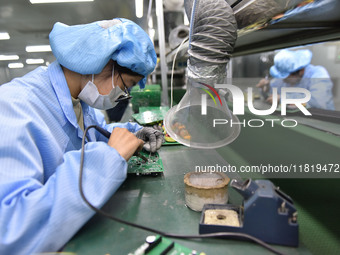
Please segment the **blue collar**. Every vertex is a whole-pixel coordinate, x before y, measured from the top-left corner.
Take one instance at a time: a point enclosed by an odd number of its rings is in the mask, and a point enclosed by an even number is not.
[[[66,80],[64,73],[60,65],[56,60],[48,66],[48,72],[50,79],[52,85],[58,99],[60,106],[64,113],[67,119],[74,127],[78,127],[76,116],[73,107],[70,91],[68,86]]]

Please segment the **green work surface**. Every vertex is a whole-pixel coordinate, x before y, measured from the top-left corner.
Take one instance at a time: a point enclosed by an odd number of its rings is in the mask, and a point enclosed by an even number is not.
[[[336,127],[340,130],[339,124],[307,118],[289,116],[288,119],[296,119],[299,124],[293,128],[285,128],[280,125],[266,126],[259,128],[242,127],[240,136],[231,145],[216,149],[220,155],[228,160],[231,165],[239,166],[243,165],[256,166],[269,164],[274,165],[315,165],[340,164],[340,136],[334,135]],[[310,172],[302,174],[279,175],[260,175],[252,173],[243,173],[242,178],[262,178],[269,179],[286,193],[291,196],[298,211],[298,219],[300,231],[300,241],[304,243],[313,254],[340,254],[340,222],[337,218],[340,213],[340,172],[316,175]],[[256,116],[246,112],[245,116],[239,117],[240,121],[252,119],[269,119],[273,118],[282,120],[282,116]]]
[[[183,175],[191,171],[195,171],[195,166],[218,164],[223,165],[229,164],[214,150],[203,150],[193,149],[182,146],[163,147],[159,153],[162,159],[164,167],[164,175],[155,177],[147,176],[129,176],[123,184],[102,209],[116,216],[132,222],[148,226],[165,232],[190,235],[197,234],[201,213],[193,211],[185,206]],[[95,215],[66,246],[64,251],[71,251],[81,255],[94,254],[127,254],[144,242],[145,238],[153,233],[121,224],[99,216]],[[233,240],[215,239],[187,240],[170,238],[175,242],[186,247],[211,255],[226,254],[234,255],[253,254],[273,254],[260,246],[249,242]],[[311,254],[301,242],[299,248],[295,248],[280,246],[273,246],[289,255],[300,254]],[[241,204],[242,200],[239,194],[230,188],[229,193],[229,202],[233,204]],[[232,178],[240,177],[236,174],[228,176]]]
[[[201,213],[195,212],[186,207],[185,203],[183,178],[186,173],[194,171],[205,166],[249,166],[263,164],[301,164],[305,163],[312,164],[340,163],[340,137],[300,124],[294,128],[285,128],[279,125],[256,128],[242,127],[240,136],[230,145],[214,150],[207,150],[189,148],[184,146],[170,146],[162,147],[159,153],[163,163],[164,173],[159,176],[129,176],[119,189],[102,209],[115,216],[165,232],[180,234],[198,234],[198,229]],[[279,246],[273,246],[278,250],[288,255],[302,254],[325,255],[340,254],[340,223],[338,219],[340,212],[340,178],[303,178],[299,176],[286,178],[270,178],[262,175],[251,173],[228,173],[230,179],[241,178],[269,178],[272,182],[293,199],[298,212],[299,233],[300,243],[298,248]],[[91,254],[127,254],[137,248],[144,242],[146,237],[155,233],[138,229],[115,222],[99,216],[95,215],[74,237],[66,246],[64,250],[84,255]],[[188,240],[169,238],[175,242],[188,248],[214,255],[224,254],[237,255],[256,255],[273,254],[259,245],[244,241],[217,239]],[[233,189],[229,188],[229,204],[242,205],[242,197]],[[247,113],[243,118],[239,117],[240,121],[255,118],[271,118],[271,116],[255,116]]]

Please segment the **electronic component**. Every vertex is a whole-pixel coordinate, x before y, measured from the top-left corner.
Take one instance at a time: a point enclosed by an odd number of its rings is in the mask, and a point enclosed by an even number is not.
[[[145,255],[143,254],[152,255],[164,255],[168,254],[175,255],[207,255],[203,252],[198,253],[196,250],[193,250],[174,242],[171,240],[161,236],[157,235],[158,236],[148,236],[146,239],[145,243],[143,244],[139,247],[133,252],[128,254],[129,255]]]
[[[159,152],[152,153],[144,151],[139,151],[140,156],[134,156],[132,156],[128,162],[128,167],[127,172],[128,174],[143,175],[158,175],[163,173],[164,169],[162,161],[158,153]],[[143,158],[140,157],[141,155]]]
[[[163,172],[163,165],[158,153],[148,153],[144,151],[139,151],[141,152],[136,151],[132,157],[130,159],[128,163],[128,167],[127,172],[128,174],[145,175],[157,175]],[[109,139],[111,134],[111,133],[104,129],[99,126],[93,126],[94,128],[102,134]]]

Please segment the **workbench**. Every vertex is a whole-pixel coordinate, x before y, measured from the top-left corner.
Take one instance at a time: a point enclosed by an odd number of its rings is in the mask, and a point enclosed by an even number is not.
[[[198,234],[198,229],[201,213],[193,211],[185,205],[184,186],[183,179],[185,174],[195,170],[195,166],[226,165],[230,164],[236,166],[260,164],[297,163],[340,163],[340,137],[323,131],[299,124],[296,128],[285,128],[281,126],[257,128],[242,127],[240,137],[231,144],[216,150],[206,150],[189,148],[181,145],[163,146],[159,152],[164,166],[164,173],[159,176],[129,176],[123,184],[102,209],[115,216],[132,222],[160,230],[164,232],[189,235]],[[271,179],[272,182],[293,199],[298,212],[300,244],[297,248],[274,245],[276,249],[286,254],[339,254],[340,248],[340,224],[338,218],[340,214],[340,178],[293,178]],[[127,254],[134,251],[144,242],[146,237],[154,233],[138,229],[95,215],[74,237],[65,247],[64,251],[73,252],[83,255],[92,254]],[[175,242],[197,251],[212,255],[227,254],[233,255],[256,254],[273,254],[261,246],[250,242],[237,240],[215,239],[188,240],[171,238]],[[242,204],[242,198],[236,191],[229,187],[229,203],[237,205]],[[257,176],[230,174],[229,178],[253,178]],[[247,113],[244,118],[254,117]]]

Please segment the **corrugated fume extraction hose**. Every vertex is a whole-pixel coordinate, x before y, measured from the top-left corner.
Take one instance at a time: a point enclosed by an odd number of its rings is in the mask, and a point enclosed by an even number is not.
[[[305,0],[257,0],[255,1],[242,1],[237,5],[233,8],[239,29],[241,29],[249,25],[269,19],[289,9],[293,8]]]
[[[237,24],[232,9],[225,0],[185,0],[185,9],[190,22],[189,48],[188,51],[189,56],[188,65],[188,78],[205,82],[209,84],[222,83],[225,81],[226,70],[226,66],[229,61],[237,36]]]
[[[231,56],[237,36],[237,25],[232,9],[225,0],[186,0],[185,5],[186,11],[190,19],[189,42],[187,67],[186,92],[179,103],[168,111],[164,119],[164,124],[167,134],[178,142],[189,147],[196,148],[218,148],[227,145],[236,139],[240,133],[240,126],[215,125],[215,120],[225,120],[225,123],[238,123],[239,121],[237,117],[231,113],[225,100],[223,90],[216,91],[215,84],[222,84],[226,83],[226,76],[227,72],[226,68]]]
[[[226,68],[231,56],[237,36],[237,25],[232,9],[225,0],[186,0],[185,7],[187,14],[190,19],[189,42],[187,67],[186,92],[179,103],[168,111],[164,119],[164,124],[167,134],[178,142],[189,147],[198,148],[218,148],[227,145],[236,139],[240,132],[240,126],[235,126],[215,125],[215,120],[222,119],[227,123],[235,122],[239,122],[238,118],[231,113],[226,102],[222,91],[215,91],[214,84],[222,84],[226,82]]]

